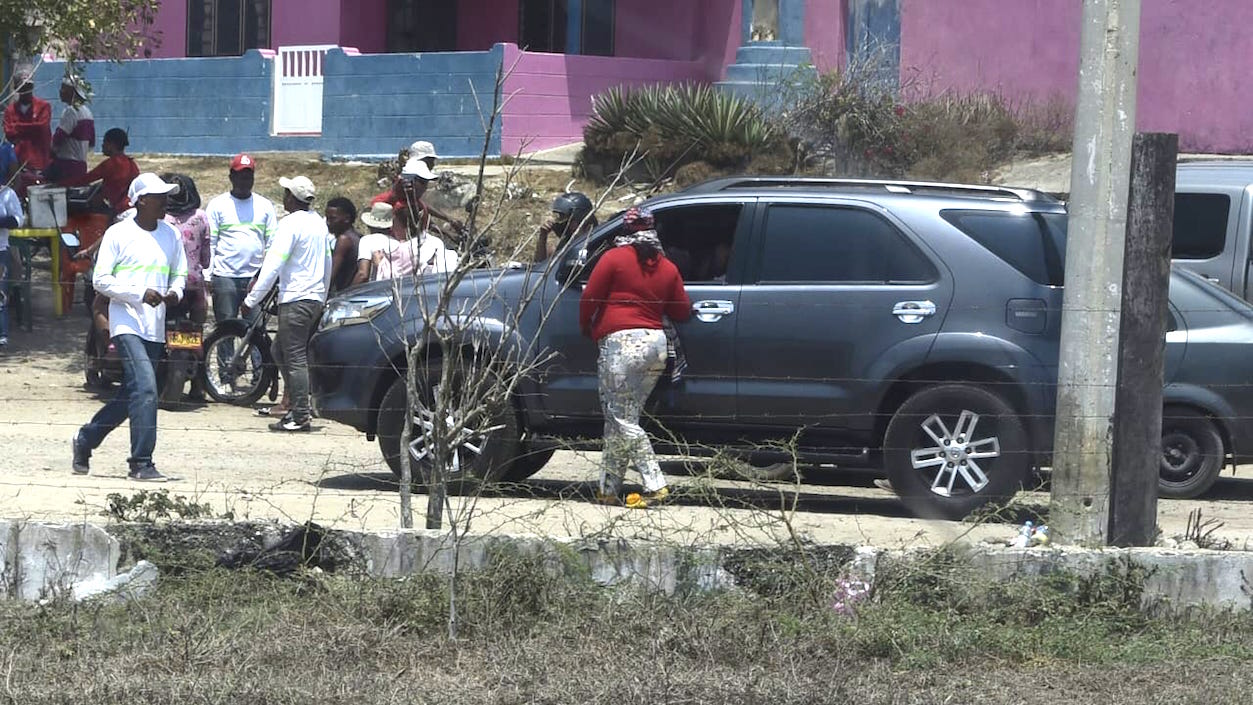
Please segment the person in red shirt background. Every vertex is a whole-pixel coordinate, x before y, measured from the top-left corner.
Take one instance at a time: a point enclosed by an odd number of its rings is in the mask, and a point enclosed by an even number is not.
[[[114,127],[105,132],[100,150],[106,158],[95,167],[82,176],[70,178],[62,183],[66,186],[82,186],[102,180],[101,194],[108,203],[113,214],[121,213],[130,207],[126,194],[131,183],[140,173],[137,165],[133,159],[124,153],[129,144],[128,135],[124,129]]]
[[[464,222],[445,214],[425,202],[422,198],[431,182],[439,178],[433,171],[439,157],[430,141],[416,141],[408,148],[406,160],[401,173],[394,181],[391,189],[378,194],[372,198],[369,205],[384,202],[389,203],[395,208],[406,207],[423,212],[421,230],[428,230],[431,217],[446,222],[457,234],[464,230]]]
[[[107,204],[91,212],[70,214],[67,226],[79,234],[80,248],[73,259],[62,258],[61,292],[64,306],[69,307],[73,300],[76,275],[87,272],[91,266],[91,261],[104,233],[116,215],[130,208],[127,194],[130,184],[140,173],[135,161],[124,152],[129,143],[128,134],[120,128],[111,128],[104,134],[101,149],[106,159],[84,175],[68,179],[62,185],[73,187],[102,181],[100,196]],[[95,306],[97,313],[108,302],[96,301]],[[107,346],[107,336],[103,339]]]
[[[33,78],[29,68],[15,72],[14,81],[17,92],[17,99],[5,108],[3,115],[4,136],[14,145],[20,163],[33,170],[43,170],[51,161],[51,104],[35,96]]]
[[[665,368],[668,350],[664,318],[680,323],[691,318],[690,301],[677,268],[665,257],[651,213],[632,207],[623,217],[624,232],[614,237],[614,246],[597,261],[581,295],[579,319],[582,332],[596,341],[599,347],[598,368],[600,398],[604,417],[604,442],[601,477],[596,497],[599,502],[618,505],[624,472],[629,468],[638,471],[643,481],[644,496],[629,495],[625,506],[637,508],[664,501],[670,494],[649,440],[639,421],[642,409]]]

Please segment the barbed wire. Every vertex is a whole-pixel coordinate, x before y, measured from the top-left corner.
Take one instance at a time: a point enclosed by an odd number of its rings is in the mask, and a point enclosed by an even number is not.
[[[729,320],[743,315],[744,309],[776,308],[790,310],[812,308],[843,310],[872,310],[882,312],[885,317],[897,317],[880,302],[844,301],[838,299],[842,295],[864,299],[868,294],[882,295],[889,293],[881,288],[869,291],[858,287],[888,287],[904,298],[924,298],[930,293],[917,287],[870,282],[866,283],[810,283],[780,284],[742,283],[719,285],[688,282],[689,287],[700,286],[702,295],[712,296],[723,289],[730,296],[739,297],[736,311],[724,317]],[[1002,313],[1009,307],[1009,299],[1045,303],[1043,307],[1026,309],[1028,313],[1061,314],[1068,312],[1099,313],[1119,313],[1123,308],[1054,304],[1047,299],[1060,296],[1060,291],[1039,297],[1006,297],[998,302],[984,304],[964,303],[959,305],[937,302],[937,312],[929,318],[940,321],[946,313],[962,313],[986,311]],[[781,293],[809,297],[804,300],[775,301],[771,300],[751,301],[755,286],[770,287],[772,295],[778,295],[781,288],[794,287],[799,291]],[[1235,314],[1231,306],[1217,303],[1212,306],[1173,307],[1186,317],[1190,314]],[[41,295],[59,293],[61,284],[44,280],[25,282],[10,277],[10,284],[29,285],[32,291]],[[76,293],[69,310],[65,311],[60,320],[64,320],[73,310],[81,308],[84,318],[89,311],[82,307],[81,293]],[[849,291],[814,291],[815,287],[847,287]],[[658,300],[642,302],[662,305],[673,302]],[[612,303],[611,299],[594,299],[595,304]],[[75,282],[75,292],[80,292],[85,283]],[[404,295],[412,292],[411,285],[401,290]],[[351,289],[337,294],[351,297]],[[44,313],[46,318],[56,321],[49,311]],[[547,275],[552,273],[545,271],[534,274]],[[523,270],[499,270],[503,273]],[[1014,329],[1002,323],[1008,329]]]
[[[844,459],[840,467],[855,468],[875,468],[874,460],[885,454],[931,449],[937,445],[929,441],[901,446],[886,444],[867,446],[833,446],[797,444],[793,447],[773,444],[763,437],[738,443],[711,443],[681,439],[676,442],[668,442],[665,435],[653,436],[653,443],[663,449],[681,448],[691,453],[690,457],[698,458],[714,456],[723,453],[743,453],[795,458],[801,465],[810,466],[824,462],[806,459],[837,457]],[[272,438],[291,438],[293,444],[280,448],[263,450],[268,455],[327,458],[332,451],[325,449],[302,451],[297,441],[320,435],[316,432],[297,434],[273,432],[265,426],[230,428],[215,426],[196,427],[163,425],[158,422],[157,431],[167,433],[179,432],[266,436]],[[1033,460],[1057,452],[1049,447],[1031,447],[1029,438],[1024,448],[999,447],[997,456],[977,461],[991,466],[1000,458],[1026,457]],[[544,436],[545,443],[551,442],[555,450],[586,451],[587,444],[598,444],[600,439],[573,437],[564,440],[559,436]],[[90,418],[85,416],[81,421],[50,422],[42,421],[2,421],[0,427],[24,427],[33,426],[72,429],[80,428]],[[1209,453],[1199,448],[1190,456],[1196,458],[1221,458],[1225,461],[1231,454],[1231,449],[1224,449],[1223,453]],[[1087,451],[1067,451],[1066,457],[1104,457],[1108,453],[1099,449]],[[355,432],[326,434],[320,436],[358,440],[363,435]],[[1001,438],[999,433],[984,434],[976,433],[971,445],[976,445],[990,437]],[[779,434],[774,442],[783,443],[788,442],[788,434]],[[223,440],[223,446],[230,446],[229,440]],[[250,448],[251,453],[262,449]]]

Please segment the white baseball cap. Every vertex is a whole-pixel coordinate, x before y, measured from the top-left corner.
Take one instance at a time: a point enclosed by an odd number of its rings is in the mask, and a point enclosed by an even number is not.
[[[163,181],[156,173],[142,173],[133,179],[128,190],[128,199],[133,205],[141,196],[156,194],[171,194],[178,193],[180,189],[179,185]]]
[[[311,180],[304,176],[297,176],[293,178],[280,177],[279,182],[281,187],[291,192],[294,197],[303,202],[310,202],[314,199],[316,192],[315,187]]]
[[[437,178],[425,161],[420,158],[414,157],[410,157],[401,172],[402,176],[416,176],[426,181],[430,181]]]
[[[440,158],[436,152],[433,144],[428,141],[420,140],[414,142],[409,149],[409,157],[418,159],[433,158]]]

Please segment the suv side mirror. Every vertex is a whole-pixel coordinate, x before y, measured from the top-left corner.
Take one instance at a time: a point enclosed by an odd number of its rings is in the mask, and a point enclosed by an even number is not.
[[[564,285],[574,284],[573,278],[584,269],[587,259],[587,252],[586,248],[580,248],[572,255],[565,258],[558,266],[555,271],[555,278],[558,283]]]

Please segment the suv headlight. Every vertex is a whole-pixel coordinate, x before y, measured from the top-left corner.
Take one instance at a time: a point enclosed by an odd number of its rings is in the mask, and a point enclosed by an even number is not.
[[[390,295],[382,296],[362,296],[337,299],[329,303],[322,317],[321,326],[322,330],[327,330],[343,326],[359,324],[368,322],[388,308],[393,303]]]

